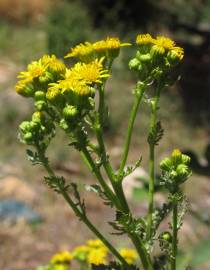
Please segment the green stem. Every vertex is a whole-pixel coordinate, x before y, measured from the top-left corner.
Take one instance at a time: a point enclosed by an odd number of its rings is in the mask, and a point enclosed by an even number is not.
[[[147,232],[146,236],[147,240],[150,240],[152,236],[152,229],[153,223],[152,216],[154,208],[154,193],[155,173],[155,143],[150,141],[149,146],[149,154],[150,152],[149,161],[149,203],[147,219]],[[154,101],[152,101],[151,106],[150,125],[150,127],[149,134],[154,132],[153,131],[155,130],[157,122],[157,112],[161,89],[162,88],[158,87],[156,95]]]
[[[121,208],[120,204],[118,200],[113,192],[107,184],[103,178],[99,170],[95,164],[90,154],[86,148],[85,147],[80,151],[84,159],[85,157],[86,162],[91,170],[95,175],[99,182],[103,188],[108,197],[114,204],[117,208],[121,210]]]
[[[125,260],[114,247],[97,229],[91,222],[87,217],[87,216],[82,213],[77,207],[74,202],[70,197],[66,191],[62,189],[61,188],[59,185],[58,187],[60,190],[60,192],[68,204],[72,209],[76,215],[77,216],[78,216],[81,221],[85,223],[85,224],[104,244],[111,252],[122,264],[125,268],[125,269],[129,269],[130,268],[126,261]],[[46,159],[41,151],[38,150],[40,158],[42,161],[42,165],[43,165],[50,176],[56,177],[48,162],[46,162]]]
[[[129,120],[126,139],[124,147],[123,155],[119,170],[118,177],[119,179],[120,177],[126,164],[127,159],[130,146],[131,139],[133,130],[134,124],[139,106],[143,96],[145,88],[145,84],[143,84],[139,86],[137,84],[137,88],[135,91],[136,96],[135,101],[132,108]]]
[[[175,201],[173,208],[173,213],[172,220],[173,218],[172,225],[173,234],[172,243],[172,251],[171,266],[171,270],[176,270],[176,263],[177,247],[177,215],[178,213],[177,204]]]

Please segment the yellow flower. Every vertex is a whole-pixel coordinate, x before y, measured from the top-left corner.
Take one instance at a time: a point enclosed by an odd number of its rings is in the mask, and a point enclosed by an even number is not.
[[[85,81],[80,81],[74,78],[68,78],[70,79],[61,80],[59,81],[58,86],[61,90],[61,93],[65,93],[66,92],[71,91],[81,96],[90,94],[92,90],[91,87],[86,84]]]
[[[97,249],[91,249],[88,255],[87,260],[89,264],[96,264],[94,265],[106,264],[106,262],[107,252],[103,249],[99,248]]]
[[[23,80],[33,81],[33,79],[41,76],[44,75],[45,71],[46,71],[46,67],[44,66],[40,60],[38,61],[34,61],[30,64],[27,66],[27,70],[25,71],[20,72],[20,75],[19,73],[18,78],[22,79]]]
[[[164,36],[157,36],[154,43],[155,43],[155,45],[159,46],[167,50],[170,50],[174,48],[176,44],[175,43],[174,41],[169,38],[168,38]]]
[[[31,89],[29,86],[29,85],[32,81],[30,77],[28,77],[28,78],[20,80],[16,83],[15,88],[16,92],[21,95],[26,96],[31,96],[29,95],[33,93],[32,87]]]
[[[87,246],[91,248],[101,248],[107,250],[107,249],[103,242],[99,239],[91,239],[87,241]]]
[[[54,265],[53,268],[53,270],[69,270],[69,269],[68,265],[56,264],[58,265]]]
[[[128,264],[132,264],[135,263],[138,257],[137,252],[133,249],[128,249],[122,248],[124,249],[120,249],[120,253],[123,258],[125,259]]]
[[[136,42],[138,45],[143,45],[154,44],[155,41],[150,34],[139,34],[141,35],[137,35]]]
[[[91,43],[87,42],[83,43],[85,44],[82,43],[78,45],[73,48],[71,48],[71,51],[64,57],[67,58],[73,57],[78,58],[82,60],[88,60],[91,56],[91,55],[93,52],[93,48]]]
[[[172,54],[176,54],[174,55],[181,61],[183,59],[184,55],[184,49],[180,47],[174,47],[171,51]]]
[[[80,63],[75,64],[75,66],[69,71],[67,71],[66,76],[68,78],[74,78],[80,81],[84,81],[88,84],[97,83],[102,83],[102,79],[104,78],[108,78],[110,75],[106,72],[109,72],[107,70],[103,69],[103,62],[104,58],[99,59],[95,59],[95,60],[87,64],[79,62]]]
[[[50,262],[53,264],[69,264],[71,262],[72,258],[73,258],[71,253],[67,251],[63,251],[65,252],[61,252],[56,254],[51,258]]]
[[[129,43],[121,43],[119,38],[115,37],[107,37],[106,40],[102,40],[98,41],[93,44],[93,47],[96,52],[103,52],[111,50],[117,50],[121,48],[119,47],[128,46],[132,45]]]
[[[64,73],[66,68],[65,64],[54,55],[44,55],[41,59],[42,64],[45,66],[45,67],[50,69],[50,71],[58,73]]]
[[[46,94],[46,98],[50,101],[56,100],[61,94],[60,85],[56,83],[51,83],[49,88],[48,89]]]

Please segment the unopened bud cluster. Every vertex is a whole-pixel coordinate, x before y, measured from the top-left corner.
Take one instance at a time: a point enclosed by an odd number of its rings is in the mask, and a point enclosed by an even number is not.
[[[136,55],[129,63],[130,69],[136,70],[141,80],[145,80],[150,75],[152,80],[166,74],[170,70],[183,59],[184,51],[181,47],[177,47],[174,41],[170,39],[163,36],[158,36],[155,38],[148,34],[138,35],[136,41],[138,48]]]
[[[173,193],[177,191],[180,184],[184,183],[189,177],[191,174],[191,170],[189,166],[190,164],[190,157],[184,154],[182,154],[180,150],[176,149],[172,153],[171,157],[166,158],[161,161],[160,166],[160,167],[162,171],[162,176],[161,178],[163,182],[161,183],[163,184],[168,188],[171,193]]]

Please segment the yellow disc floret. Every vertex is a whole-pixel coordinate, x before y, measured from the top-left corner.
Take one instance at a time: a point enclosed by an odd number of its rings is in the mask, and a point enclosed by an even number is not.
[[[44,55],[41,59],[41,61],[45,67],[52,71],[53,72],[60,73],[64,73],[66,68],[64,63],[60,60],[54,55]]]
[[[137,252],[133,249],[126,249],[124,248],[120,250],[120,255],[125,259],[128,264],[132,264],[135,263],[138,257]]]

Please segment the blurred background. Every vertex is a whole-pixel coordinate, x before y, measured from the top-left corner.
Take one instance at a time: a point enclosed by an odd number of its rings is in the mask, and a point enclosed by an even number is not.
[[[50,258],[55,252],[65,249],[70,249],[92,236],[74,216],[61,198],[51,192],[42,182],[44,171],[38,167],[34,167],[27,161],[23,146],[17,141],[17,131],[19,123],[28,118],[33,109],[32,103],[16,94],[14,88],[18,72],[24,69],[31,60],[37,59],[45,53],[55,54],[62,58],[72,46],[85,41],[92,41],[109,36],[118,36],[124,41],[134,41],[138,33],[164,34],[172,38],[185,49],[185,58],[179,70],[181,78],[172,89],[166,91],[161,100],[161,109],[158,114],[165,130],[165,135],[157,149],[158,162],[175,148],[179,148],[190,155],[192,159],[193,175],[183,188],[189,199],[190,205],[179,239],[180,249],[178,269],[182,270],[188,265],[197,270],[210,270],[210,264],[210,124],[210,4],[209,0],[101,0],[58,0],[0,0],[0,169],[0,270],[25,270],[34,269],[41,264],[47,264]],[[135,48],[122,48],[120,56],[113,66],[113,75],[108,85],[107,95],[111,116],[106,131],[107,144],[114,166],[118,167],[128,118],[133,99],[131,92],[135,79],[127,67],[128,60],[135,54]],[[125,181],[127,196],[136,214],[143,214],[146,210],[148,158],[146,139],[148,130],[148,105],[143,104],[138,116],[129,158],[130,163],[135,162],[139,155],[143,156],[142,167]],[[55,170],[75,181],[93,183],[94,179],[88,172],[75,151],[67,147],[67,141],[60,131],[49,150]],[[114,215],[92,194],[85,194],[89,213],[96,223],[108,233],[110,229],[103,220],[111,220]],[[157,190],[155,197],[157,205],[161,205],[166,196],[161,190]],[[116,246],[129,246],[128,241],[115,238]],[[167,229],[167,220],[162,228]]]

